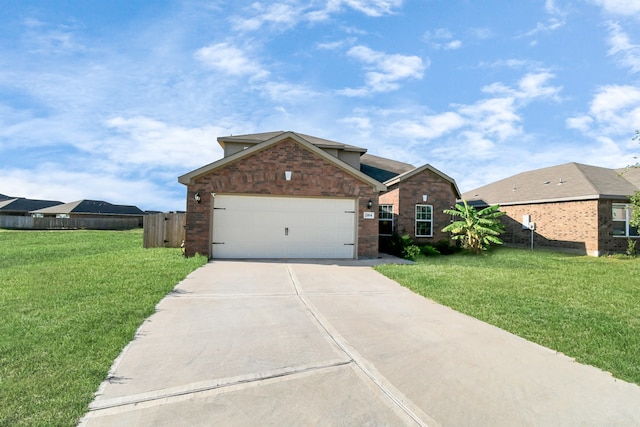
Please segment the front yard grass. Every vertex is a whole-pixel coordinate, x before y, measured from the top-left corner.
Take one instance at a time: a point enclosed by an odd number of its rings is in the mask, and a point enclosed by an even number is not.
[[[611,373],[618,378],[640,385],[640,259],[597,258],[549,252],[507,248],[497,248],[482,256],[462,255],[421,258],[416,265],[383,265],[375,268],[380,272],[419,294],[544,346],[563,353],[583,363],[595,366]]]
[[[113,361],[132,338],[143,320],[154,312],[156,305],[185,275],[207,262],[205,257],[183,258],[179,249],[142,249],[142,230],[126,231],[0,231],[0,426],[75,426],[86,411],[100,383],[104,380]]]

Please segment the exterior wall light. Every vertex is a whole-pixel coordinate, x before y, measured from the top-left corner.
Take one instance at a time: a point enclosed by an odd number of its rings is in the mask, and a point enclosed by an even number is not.
[[[201,197],[199,193],[197,192],[196,194],[195,192],[194,199],[196,203],[197,204],[201,203]]]
[[[422,201],[425,202],[427,201],[428,197],[428,195],[424,194],[422,196]]]
[[[288,182],[289,181],[291,180],[292,172],[293,171],[285,171],[285,178]]]
[[[370,209],[371,209],[371,208],[373,204],[372,200],[370,199],[367,204],[367,208]]]

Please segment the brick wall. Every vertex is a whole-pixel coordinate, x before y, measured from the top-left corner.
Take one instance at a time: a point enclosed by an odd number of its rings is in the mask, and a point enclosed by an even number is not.
[[[626,204],[630,202],[627,200],[599,200],[599,231],[598,235],[600,252],[599,255],[604,255],[608,253],[625,253],[627,249],[628,241],[627,237],[613,237],[613,229],[612,208],[614,203],[621,203]],[[636,250],[640,252],[640,243],[636,243]],[[631,238],[637,241],[640,240],[639,236]]]
[[[440,230],[450,223],[450,216],[443,213],[443,209],[449,209],[456,204],[456,194],[451,183],[429,170],[425,170],[405,180],[393,185],[388,192],[380,196],[379,204],[394,204],[394,223],[395,231],[401,235],[407,234],[418,244],[432,244],[442,240],[449,240],[449,233],[444,233]],[[433,237],[415,237],[415,208],[417,204],[433,205]],[[427,194],[427,201],[423,202],[422,196]]]
[[[456,204],[456,194],[451,183],[429,170],[425,170],[400,183],[400,217],[398,222],[399,230],[406,230],[412,237],[417,244],[432,244],[441,240],[449,240],[450,234],[440,231],[451,222],[451,217],[443,213],[443,209],[451,209]],[[415,208],[417,204],[433,205],[433,237],[415,237]],[[423,203],[422,194],[428,195],[427,201]]]
[[[349,197],[358,199],[357,255],[361,258],[378,257],[378,221],[369,219],[363,219],[363,212],[371,210],[377,213],[377,190],[370,185],[360,180],[291,139],[286,139],[255,154],[227,165],[195,180],[194,184],[188,185],[185,251],[188,256],[198,253],[210,255],[211,230],[211,193],[266,194],[285,196],[318,197]],[[288,170],[293,172],[291,181],[286,181],[283,173]],[[197,191],[202,199],[200,204],[195,204],[194,195]],[[366,208],[369,200],[373,202],[372,209]]]
[[[537,225],[534,234],[534,247],[544,247],[562,249],[578,253],[599,254],[599,203],[596,199],[589,201],[578,201],[534,204],[513,206],[501,206],[500,210],[506,213],[502,218],[506,231],[501,237],[505,243],[529,246],[531,241],[531,230],[522,230],[522,223],[523,215],[531,215],[531,220]]]

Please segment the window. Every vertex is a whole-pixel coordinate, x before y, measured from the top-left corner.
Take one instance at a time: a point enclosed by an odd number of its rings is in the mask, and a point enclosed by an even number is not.
[[[631,216],[632,206],[628,204],[613,204],[612,212],[613,226],[613,235],[617,237],[622,237],[639,236],[638,228],[630,225],[629,223]]]
[[[433,207],[430,205],[416,205],[416,228],[415,226],[416,232],[415,233],[416,237],[430,237],[434,234],[432,232],[433,226],[432,215]]]
[[[393,205],[387,204],[380,204],[379,207],[379,235],[392,235],[393,233],[394,218],[393,211]]]

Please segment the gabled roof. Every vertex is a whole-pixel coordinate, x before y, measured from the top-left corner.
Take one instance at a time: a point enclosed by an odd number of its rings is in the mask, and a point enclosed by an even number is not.
[[[454,189],[456,193],[456,197],[460,197],[460,193],[459,189],[455,180],[432,166],[428,164],[426,164],[420,167],[412,169],[384,182],[385,186],[391,186],[407,180],[416,175],[426,170],[430,171],[435,174],[439,176],[445,180],[450,182]]]
[[[204,166],[200,168],[178,177],[178,181],[185,185],[189,185],[197,178],[229,164],[250,156],[268,148],[288,138],[290,138],[310,151],[330,162],[346,172],[371,185],[379,191],[385,191],[386,187],[380,182],[368,176],[328,153],[309,141],[304,137],[294,132],[276,132],[272,138],[254,145],[246,149]]]
[[[11,198],[0,202],[0,213],[19,212],[26,213],[36,209],[40,209],[62,204],[62,201],[39,200],[35,199],[17,198]]]
[[[360,170],[367,175],[381,182],[386,181],[402,173],[415,169],[413,165],[369,154],[363,154],[360,158]]]
[[[125,205],[115,205],[104,201],[90,200],[81,200],[73,202],[67,203],[47,208],[30,211],[33,213],[50,214],[89,214],[112,215],[132,215],[137,216],[144,215],[144,212],[135,206]]]
[[[640,189],[617,170],[576,163],[568,163],[560,165],[524,172],[464,193],[462,197],[471,204],[480,205],[509,205],[578,200],[607,199],[625,199]]]
[[[231,136],[219,137],[218,140],[219,144],[224,148],[224,144],[227,142],[242,143],[255,145],[281,136],[284,134],[295,133],[290,131],[275,131],[273,132],[269,132]],[[320,148],[337,149],[348,151],[352,151],[365,153],[367,149],[334,141],[307,135],[300,133],[295,134],[312,144]]]

